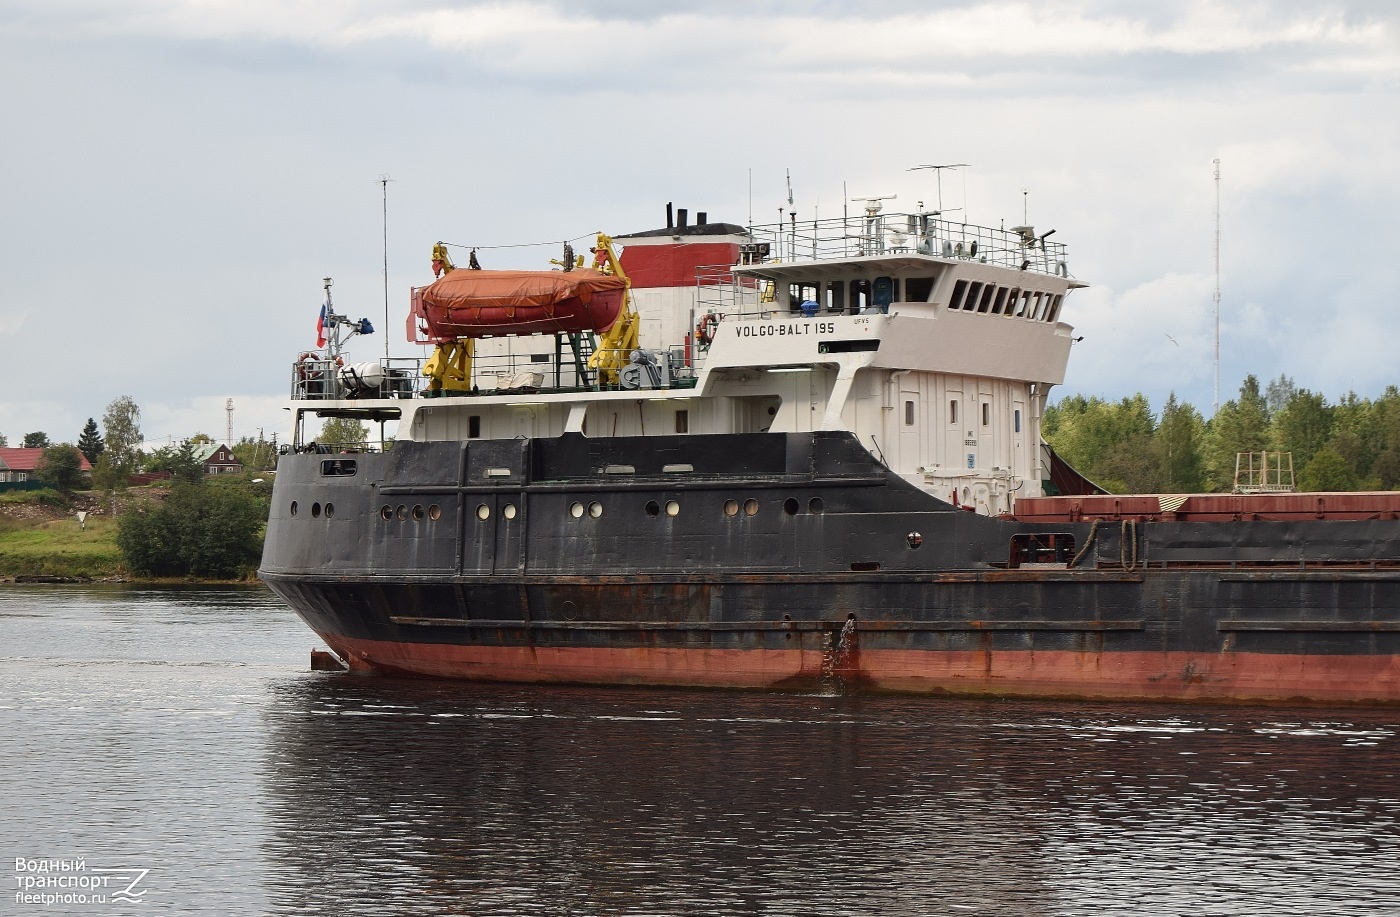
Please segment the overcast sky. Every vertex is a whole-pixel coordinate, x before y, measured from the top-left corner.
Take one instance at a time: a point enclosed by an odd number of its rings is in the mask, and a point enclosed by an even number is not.
[[[1171,390],[1209,414],[1213,397],[1213,157],[1222,159],[1222,402],[1246,375],[1289,376],[1333,399],[1350,390],[1373,397],[1400,380],[1400,232],[1400,4],[1388,3],[1187,3],[635,2],[453,3],[442,0],[0,0],[0,429],[14,446],[30,430],[69,441],[118,394],[136,398],[149,441],[225,432],[224,399],[235,398],[235,436],[283,429],[290,360],[312,345],[323,276],[332,276],[339,311],[372,318],[380,332],[355,344],[354,356],[414,355],[402,332],[407,287],[429,280],[429,246],[438,239],[484,245],[571,238],[600,229],[619,234],[663,226],[666,201],[733,223],[748,220],[750,169],[756,221],[767,222],[785,198],[784,170],[790,169],[800,217],[839,215],[844,181],[853,195],[898,194],[893,210],[936,199],[932,173],[905,171],[917,163],[970,162],[971,168],[944,177],[945,207],[964,206],[972,223],[1020,223],[1025,188],[1031,223],[1069,246],[1069,270],[1092,287],[1072,295],[1062,315],[1082,334],[1062,390],[1117,398],[1142,390],[1157,409]],[[388,173],[390,323],[384,326],[380,174]],[[554,249],[491,253],[487,267],[544,266]]]

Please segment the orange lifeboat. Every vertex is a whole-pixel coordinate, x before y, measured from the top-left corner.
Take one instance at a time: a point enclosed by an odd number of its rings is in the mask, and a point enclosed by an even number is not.
[[[426,287],[414,290],[410,321],[429,339],[440,341],[488,336],[605,331],[617,320],[623,304],[627,283],[626,279],[583,268],[566,271],[453,270]]]

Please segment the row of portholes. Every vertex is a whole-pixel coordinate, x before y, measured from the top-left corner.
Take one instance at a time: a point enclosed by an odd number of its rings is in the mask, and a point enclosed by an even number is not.
[[[758,500],[751,498],[741,504],[736,500],[727,500],[723,506],[724,516],[735,517],[739,515],[741,507],[744,515],[751,517],[758,515],[760,505]],[[801,509],[801,503],[796,498],[788,498],[782,503],[785,515],[797,515]],[[824,512],[824,501],[819,497],[813,497],[808,502],[807,508],[810,513],[817,514]],[[647,514],[654,517],[660,515],[662,507],[657,501],[649,501],[644,508]],[[665,512],[668,517],[676,517],[680,511],[680,504],[675,501],[666,501]],[[602,514],[599,506],[595,517]]]
[[[332,503],[327,502],[324,506],[318,502],[313,502],[311,509],[311,514],[313,518],[319,518],[324,512],[325,518],[332,518],[334,515],[334,507]],[[289,514],[294,517],[298,515],[299,509],[298,501],[292,501],[289,507]]]
[[[418,503],[410,508],[402,503],[396,507],[386,504],[379,511],[380,518],[385,521],[393,520],[406,521],[410,518],[418,523],[426,519],[437,522],[441,515],[440,505],[434,504],[425,507]],[[569,508],[570,517],[580,519],[586,514],[591,518],[599,518],[603,513],[602,503],[592,502],[586,505],[580,502],[572,502]],[[311,511],[314,518],[324,513],[327,518],[334,517],[333,503],[314,503]],[[743,514],[753,518],[759,511],[759,501],[750,497],[742,503]],[[794,516],[800,512],[801,504],[796,498],[787,498],[782,506],[785,514]],[[724,503],[723,512],[728,517],[737,517],[742,505],[732,498]],[[808,501],[807,510],[816,515],[824,512],[824,501],[819,497],[813,497]],[[676,518],[680,511],[680,503],[671,499],[664,504],[665,515]],[[656,501],[648,501],[644,508],[647,515],[654,517],[661,515],[663,506]],[[514,504],[508,503],[500,511],[506,520],[515,519],[519,512]],[[491,507],[481,503],[476,510],[477,518],[484,521],[491,516]],[[298,504],[294,500],[290,507],[291,516],[297,516]]]
[[[406,521],[411,517],[414,522],[421,522],[426,518],[436,522],[441,516],[441,509],[439,505],[433,504],[425,508],[422,504],[416,504],[410,509],[407,505],[400,504],[396,508],[387,504],[382,506],[379,512],[380,518],[384,521],[390,521],[396,518],[400,521]],[[329,504],[327,508],[329,515]]]
[[[801,503],[795,498],[787,498],[783,503],[783,510],[786,515],[797,515],[801,510]],[[746,499],[742,506],[743,511],[746,516],[756,516],[759,510],[759,502],[755,499]],[[813,497],[808,501],[807,508],[809,513],[818,514],[824,512],[824,501],[819,497]],[[727,500],[723,508],[725,516],[734,517],[738,515],[740,506],[737,500]]]

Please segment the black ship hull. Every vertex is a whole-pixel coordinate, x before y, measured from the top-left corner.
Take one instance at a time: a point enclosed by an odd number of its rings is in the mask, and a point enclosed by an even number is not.
[[[883,468],[847,433],[816,433],[402,443],[384,455],[285,455],[279,469],[261,575],[352,668],[414,675],[516,681],[786,688],[839,688],[936,693],[1214,701],[1400,703],[1400,522],[1394,518],[1251,520],[1197,523],[1103,518],[1051,523],[979,516],[941,502]]]

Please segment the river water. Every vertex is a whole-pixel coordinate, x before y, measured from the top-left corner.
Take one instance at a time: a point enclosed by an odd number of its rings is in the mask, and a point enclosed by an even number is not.
[[[1181,707],[469,685],[312,674],[306,656],[316,639],[264,589],[0,586],[0,853],[15,882],[0,900],[0,913],[430,914],[434,915],[911,914],[1400,914],[1400,711]],[[127,895],[138,903],[17,900],[25,879],[94,876],[150,870]]]

